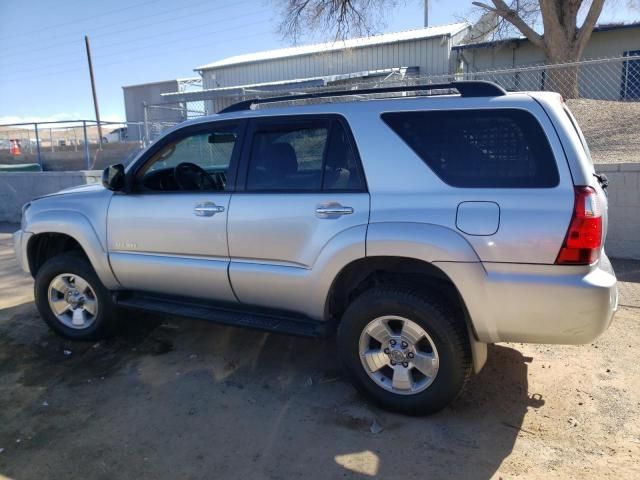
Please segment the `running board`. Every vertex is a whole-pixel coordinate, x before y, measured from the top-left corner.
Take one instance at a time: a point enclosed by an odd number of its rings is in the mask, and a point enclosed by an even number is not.
[[[320,337],[327,336],[330,332],[329,325],[325,322],[318,321],[304,316],[285,313],[260,311],[253,309],[243,309],[236,306],[220,305],[195,299],[161,297],[149,294],[125,292],[116,292],[113,297],[117,305],[124,308],[209,321],[214,323],[239,327],[245,327],[273,332],[306,337]]]

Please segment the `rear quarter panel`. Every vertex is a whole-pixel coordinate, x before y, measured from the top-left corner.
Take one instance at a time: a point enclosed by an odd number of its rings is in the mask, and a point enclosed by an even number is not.
[[[446,227],[464,237],[483,262],[554,263],[565,236],[572,212],[574,198],[572,177],[558,136],[543,108],[528,95],[518,94],[492,98],[469,98],[449,97],[389,102],[369,102],[370,106],[354,110],[349,119],[362,158],[371,195],[371,225],[389,222],[406,222],[431,224]],[[534,115],[542,127],[555,157],[560,180],[556,187],[531,189],[515,188],[457,188],[445,184],[418,156],[379,116],[386,111],[405,111],[451,109],[486,109],[490,108],[509,108],[524,109]],[[459,230],[456,225],[456,213],[459,203],[468,201],[495,202],[500,206],[499,228],[493,235],[470,235]],[[460,261],[465,257],[461,251]]]

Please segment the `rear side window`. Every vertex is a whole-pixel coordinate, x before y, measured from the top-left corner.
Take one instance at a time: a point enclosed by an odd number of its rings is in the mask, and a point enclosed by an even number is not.
[[[250,153],[246,187],[248,191],[276,191],[280,192],[295,191],[313,192],[328,191],[363,191],[364,183],[360,171],[358,159],[351,145],[346,131],[339,121],[330,119],[295,118],[289,121],[280,119],[276,122],[258,121],[253,135]]]
[[[384,113],[382,118],[444,182],[454,187],[475,188],[547,188],[557,186],[559,177],[554,157],[547,139],[537,120],[529,112],[513,109],[492,109],[488,110],[464,110]]]
[[[287,190],[320,191],[322,182],[322,171],[323,159],[329,135],[329,125],[319,124],[300,127],[295,125],[284,125],[255,132],[251,151],[250,164],[247,185],[247,190]]]

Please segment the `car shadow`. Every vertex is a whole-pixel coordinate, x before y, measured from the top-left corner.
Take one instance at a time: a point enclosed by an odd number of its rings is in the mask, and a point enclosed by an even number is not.
[[[617,259],[610,259],[613,266],[618,280],[622,282],[640,283],[640,260],[626,259]]]
[[[6,450],[0,458],[0,474],[24,478],[62,474],[67,478],[109,476],[168,478],[178,474],[195,478],[226,475],[249,478],[445,478],[491,478],[511,452],[518,436],[530,434],[522,424],[527,411],[545,404],[541,397],[527,388],[527,359],[515,349],[500,345],[490,346],[487,366],[472,378],[462,396],[442,412],[428,417],[409,417],[382,411],[359,396],[343,376],[336,356],[334,339],[317,340],[292,337],[168,317],[126,314],[125,326],[118,336],[102,342],[69,342],[49,333],[30,302],[0,311],[0,403],[11,405],[0,413],[0,445],[11,445],[28,431],[30,440]],[[75,468],[69,471],[66,459],[73,456]],[[18,396],[28,401],[9,402]]]
[[[20,224],[17,223],[3,222],[0,221],[0,234],[12,234],[16,231],[20,229]]]

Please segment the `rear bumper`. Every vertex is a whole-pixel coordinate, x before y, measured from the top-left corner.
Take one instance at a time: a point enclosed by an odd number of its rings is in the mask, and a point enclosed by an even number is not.
[[[15,257],[21,269],[27,273],[31,273],[30,272],[27,254],[27,245],[30,238],[33,234],[29,232],[18,230],[13,235],[13,239],[14,251]]]
[[[617,281],[608,258],[604,255],[598,264],[589,268],[544,265],[496,264],[456,264],[439,264],[458,287],[469,311],[478,340],[489,343],[498,342],[548,343],[555,344],[579,344],[591,342],[608,328],[618,305]]]

